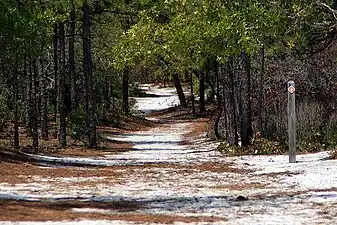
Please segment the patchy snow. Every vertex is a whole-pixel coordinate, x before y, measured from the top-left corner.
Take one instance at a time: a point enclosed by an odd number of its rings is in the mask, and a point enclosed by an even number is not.
[[[336,160],[325,160],[330,153],[326,151],[313,154],[297,155],[297,163],[289,163],[289,158],[287,155],[267,156],[248,156],[234,157],[230,160],[240,165],[246,165],[257,170],[254,174],[259,175],[263,174],[282,173],[297,174],[295,175],[286,175],[275,185],[284,185],[292,187],[293,191],[298,191],[314,189],[324,189],[337,188],[337,164]]]
[[[337,224],[337,215],[335,209],[337,205],[337,160],[322,160],[328,156],[329,152],[301,155],[297,156],[298,163],[289,164],[287,155],[225,157],[215,150],[218,144],[203,136],[188,145],[181,145],[182,135],[189,132],[189,127],[187,122],[172,123],[145,131],[141,131],[131,134],[110,136],[111,140],[131,142],[134,146],[134,150],[115,155],[108,154],[102,158],[81,158],[37,156],[46,160],[55,160],[96,165],[158,165],[154,167],[133,167],[131,172],[126,169],[120,170],[127,175],[118,179],[116,183],[105,182],[106,177],[72,178],[42,178],[38,176],[29,177],[30,183],[13,185],[6,183],[0,183],[0,199],[35,200],[52,200],[77,199],[89,201],[113,201],[126,200],[135,201],[146,206],[141,212],[150,214],[186,216],[212,216],[224,219],[213,224]],[[153,98],[136,98],[138,109],[146,113],[155,110],[166,108],[176,104],[178,100],[173,88],[159,88],[151,86],[145,86],[149,93],[162,96]],[[7,225],[20,224],[76,225],[80,224],[134,224],[126,221],[84,221],[34,222],[0,222]],[[243,173],[221,171],[221,166],[219,170],[199,169],[204,163],[215,163],[226,166],[230,163],[237,169],[247,169]],[[78,213],[95,212],[107,214],[112,211],[92,208],[74,208],[73,211]],[[96,186],[75,185],[75,182],[88,181],[99,182]],[[247,197],[248,201],[237,201],[239,195]],[[205,222],[201,222],[197,224],[211,224]],[[174,165],[164,167],[159,165]],[[174,224],[185,224],[178,222]]]
[[[172,88],[161,88],[157,86],[156,86],[146,85],[148,86],[143,86],[142,90],[146,90],[146,93],[156,95],[157,97],[148,98],[146,97],[141,97],[133,98],[136,100],[135,107],[135,108],[143,113],[147,114],[153,111],[158,110],[166,109],[167,108],[177,106],[179,105],[179,99],[177,95],[176,94],[176,90]]]

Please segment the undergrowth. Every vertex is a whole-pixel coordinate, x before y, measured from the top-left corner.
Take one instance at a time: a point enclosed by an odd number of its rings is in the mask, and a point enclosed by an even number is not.
[[[282,143],[269,140],[265,138],[260,138],[252,141],[251,145],[246,147],[234,146],[229,146],[228,142],[222,143],[218,146],[218,151],[222,152],[222,153],[235,156],[240,155],[258,155],[279,154],[283,154],[288,152],[288,148],[287,143]],[[334,146],[318,143],[316,142],[298,141],[296,148],[297,153],[310,153],[317,152],[330,149],[336,146]],[[337,150],[331,152],[331,158],[337,159]]]
[[[218,150],[223,153],[226,154],[235,156],[236,155],[257,155],[276,154],[280,154],[286,152],[287,150],[286,146],[283,145],[278,142],[274,142],[264,138],[260,138],[256,140],[252,143],[252,144],[246,147],[233,146],[229,146],[228,143],[223,143],[218,146]]]
[[[331,150],[329,157],[329,159],[337,159],[337,149],[336,149],[332,151]]]

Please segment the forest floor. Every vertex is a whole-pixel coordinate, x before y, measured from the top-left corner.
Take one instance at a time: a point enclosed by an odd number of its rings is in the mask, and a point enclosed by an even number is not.
[[[0,224],[58,224],[62,225],[93,224],[101,225],[110,224],[337,224],[337,160],[326,160],[329,152],[299,155],[295,164],[289,164],[287,155],[243,156],[227,156],[215,150],[218,143],[209,139],[206,134],[209,118],[193,117],[186,111],[173,106],[179,104],[173,88],[160,88],[153,86],[144,87],[151,97],[136,98],[137,113],[143,112],[148,121],[138,120],[133,124],[117,128],[106,126],[100,128],[101,135],[106,138],[106,146],[97,150],[84,150],[80,147],[40,154],[25,153],[19,157],[30,159],[25,162],[7,160],[5,155],[0,163]]]

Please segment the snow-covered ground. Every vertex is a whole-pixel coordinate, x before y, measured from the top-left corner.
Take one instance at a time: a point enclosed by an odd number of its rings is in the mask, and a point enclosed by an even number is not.
[[[301,155],[297,157],[298,163],[289,164],[287,155],[225,157],[215,150],[217,143],[210,140],[203,135],[189,145],[181,145],[182,136],[190,131],[189,122],[179,122],[169,123],[153,128],[148,131],[140,131],[132,134],[111,136],[112,140],[132,142],[134,146],[133,150],[119,154],[108,154],[101,158],[60,158],[58,160],[81,161],[97,165],[133,165],[132,172],[121,169],[127,175],[119,179],[117,183],[104,183],[104,177],[62,178],[52,177],[43,180],[38,176],[30,177],[31,183],[13,185],[6,183],[0,183],[0,198],[33,200],[38,199],[58,200],[63,199],[79,199],[91,201],[110,201],[127,200],[136,201],[148,207],[136,211],[140,213],[200,217],[216,217],[222,219],[214,224],[337,224],[337,160],[322,160],[328,156],[328,152],[322,152],[314,154]],[[160,88],[147,86],[145,87],[151,94],[162,95],[155,98],[137,98],[137,107],[145,113],[179,104],[173,88]],[[32,224],[71,225],[94,224],[100,225],[111,224],[134,224],[126,221],[108,221],[104,220],[90,221],[32,222],[0,222],[0,224]],[[73,211],[78,213],[95,212],[112,215],[115,211],[90,208],[74,208]],[[96,187],[72,185],[80,180],[89,181],[96,181],[102,179],[102,183]],[[248,201],[240,201],[236,198],[241,195],[247,197]],[[200,221],[197,224],[213,224]],[[185,224],[179,221],[175,224]]]
[[[144,85],[140,88],[147,92],[147,94],[151,94],[156,96],[158,97],[150,97],[152,98],[144,97],[140,98],[140,97],[136,98],[135,109],[142,112],[143,113],[147,114],[153,111],[165,109],[169,107],[173,107],[179,105],[179,99],[176,93],[176,90],[172,88],[161,88],[157,86],[149,85]]]

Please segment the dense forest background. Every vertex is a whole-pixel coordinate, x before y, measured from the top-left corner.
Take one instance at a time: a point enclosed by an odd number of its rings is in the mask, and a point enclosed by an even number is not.
[[[96,127],[100,124],[131,112],[129,95],[136,92],[137,83],[158,82],[165,84],[171,81],[177,89],[182,108],[189,108],[192,114],[203,114],[212,116],[212,133],[214,137],[224,141],[224,147],[237,146],[240,140],[243,147],[258,146],[249,149],[250,153],[278,153],[287,143],[287,94],[286,89],[288,80],[294,80],[296,84],[298,127],[298,142],[300,150],[313,151],[337,146],[337,99],[337,43],[336,39],[337,19],[337,1],[282,0],[276,1],[252,1],[154,0],[126,1],[96,0],[0,0],[1,5],[0,12],[0,112],[1,134],[9,134],[14,148],[20,148],[20,135],[27,135],[32,138],[32,147],[35,152],[39,150],[39,139],[57,139],[60,147],[69,146],[69,140],[82,139],[90,149],[98,147]],[[183,94],[182,83],[186,83],[191,91],[188,97]]]

